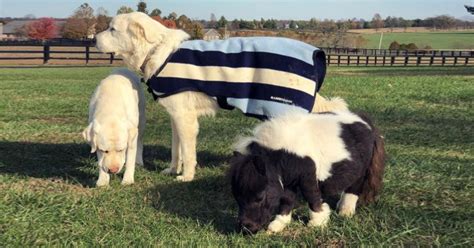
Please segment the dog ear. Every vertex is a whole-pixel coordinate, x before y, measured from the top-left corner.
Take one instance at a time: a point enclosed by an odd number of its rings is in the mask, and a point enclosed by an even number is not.
[[[96,135],[100,126],[98,122],[94,121],[95,122],[92,122],[83,130],[82,135],[85,140],[90,144],[91,148],[91,153],[94,153],[97,149],[96,139]]]
[[[165,27],[157,21],[147,16],[144,16],[133,22],[127,28],[136,36],[141,38],[142,37],[146,39],[150,43],[157,43],[164,39],[166,31],[166,27]]]

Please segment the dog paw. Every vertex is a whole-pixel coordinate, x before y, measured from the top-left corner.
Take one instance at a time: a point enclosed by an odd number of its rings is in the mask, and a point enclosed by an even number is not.
[[[327,203],[323,203],[319,212],[314,212],[310,211],[310,221],[308,222],[308,226],[315,227],[323,227],[327,225],[329,221],[330,217],[330,208],[328,204]]]
[[[177,176],[176,179],[177,181],[184,182],[188,182],[192,181],[194,177],[192,176],[184,176],[180,175],[182,176]]]
[[[163,170],[162,169],[161,174],[166,175],[176,175],[177,173],[175,168],[167,168]]]
[[[109,181],[107,180],[98,180],[96,183],[96,187],[104,187],[109,185]]]
[[[134,184],[134,179],[123,179],[121,183],[121,185],[126,186],[126,185],[130,185]]]

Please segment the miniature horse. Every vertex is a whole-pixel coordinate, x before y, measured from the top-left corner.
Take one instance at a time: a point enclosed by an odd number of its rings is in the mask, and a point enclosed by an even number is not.
[[[296,193],[299,188],[310,209],[309,226],[325,226],[329,220],[330,212],[329,204],[323,202],[323,197],[342,194],[338,204],[339,215],[351,217],[355,212],[357,202],[366,203],[374,201],[382,186],[385,158],[383,139],[368,117],[347,111],[312,114],[291,113],[264,122],[257,126],[252,137],[243,138],[237,143],[229,174],[233,194],[239,206],[238,226],[244,233],[256,233],[268,224],[268,232],[280,232],[291,222],[291,212],[296,202]]]

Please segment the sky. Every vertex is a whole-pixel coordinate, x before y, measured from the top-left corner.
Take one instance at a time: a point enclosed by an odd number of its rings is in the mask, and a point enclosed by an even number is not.
[[[324,19],[346,19],[355,17],[370,20],[376,12],[383,17],[392,16],[403,17],[407,19],[424,18],[438,15],[447,14],[459,18],[470,18],[474,16],[469,14],[464,7],[465,4],[474,6],[474,0],[145,0],[148,11],[158,7],[162,12],[163,16],[175,11],[179,15],[184,14],[193,19],[210,19],[211,13],[214,13],[216,17],[225,16],[227,20],[238,19],[256,19],[265,18],[307,20],[311,18]],[[0,17],[23,17],[31,13],[36,17],[46,17],[65,18],[71,15],[77,7],[86,2],[95,9],[102,7],[106,9],[111,16],[115,15],[117,10],[120,6],[129,6],[136,10],[137,0],[14,0],[0,0]]]

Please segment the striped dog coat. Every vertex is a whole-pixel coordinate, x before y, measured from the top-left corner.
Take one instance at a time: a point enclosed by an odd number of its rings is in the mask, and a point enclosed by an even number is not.
[[[247,115],[263,119],[274,117],[291,109],[297,109],[303,112],[311,112],[314,104],[316,95],[324,80],[326,70],[325,53],[314,46],[298,41],[284,38],[256,37],[254,38],[233,38],[211,42],[199,40],[183,42],[179,49],[169,57],[163,66],[148,80],[147,84],[155,99],[168,96],[185,91],[195,91],[204,93],[215,98],[221,108],[230,109],[237,108]]]

